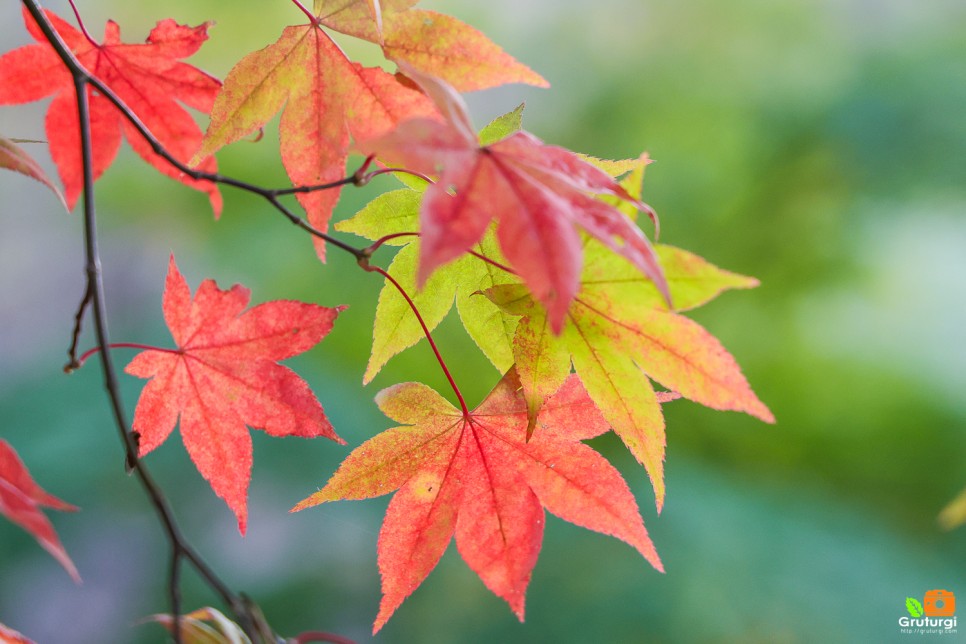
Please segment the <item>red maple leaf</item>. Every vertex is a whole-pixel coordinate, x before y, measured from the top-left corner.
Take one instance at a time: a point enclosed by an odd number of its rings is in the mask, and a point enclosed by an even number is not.
[[[0,513],[30,533],[68,572],[76,581],[80,582],[80,577],[74,565],[68,556],[50,522],[39,508],[46,507],[63,511],[76,511],[78,508],[61,500],[46,492],[33,480],[24,464],[15,451],[5,440],[0,439]]]
[[[420,210],[421,254],[417,281],[422,285],[435,268],[462,255],[480,240],[494,218],[501,250],[537,300],[546,306],[553,330],[559,334],[579,286],[583,250],[578,226],[632,263],[655,283],[669,301],[667,285],[651,244],[636,225],[615,206],[595,197],[606,196],[647,209],[607,174],[569,150],[545,144],[528,132],[520,131],[489,145],[480,145],[461,97],[445,83],[402,65],[403,70],[423,87],[446,117],[445,122],[413,118],[386,135],[360,144],[360,149],[391,164],[440,178],[426,190]]]
[[[200,148],[201,130],[179,102],[205,113],[210,111],[220,84],[218,80],[179,60],[195,53],[207,38],[208,23],[193,27],[181,25],[170,19],[160,21],[147,38],[146,44],[121,43],[119,25],[108,20],[103,44],[98,44],[50,11],[46,15],[62,38],[88,72],[111,88],[152,132],[174,157],[185,162]],[[0,105],[26,103],[55,95],[46,116],[46,132],[52,156],[64,185],[68,205],[73,208],[83,188],[80,137],[74,86],[72,77],[25,8],[24,18],[28,31],[39,44],[27,45],[0,56]],[[215,184],[189,179],[151,150],[147,142],[106,98],[89,88],[94,178],[98,178],[114,160],[119,149],[122,133],[137,153],[161,172],[207,194],[216,216],[221,212],[222,198]],[[216,171],[215,159],[207,158],[199,167],[205,171]]]
[[[262,127],[285,105],[279,125],[282,164],[295,187],[333,182],[343,178],[349,149],[350,135],[358,139],[373,137],[386,132],[402,121],[415,116],[435,114],[434,105],[421,93],[379,67],[364,67],[349,60],[338,46],[323,30],[313,25],[287,26],[277,41],[244,57],[230,71],[212,109],[210,122],[197,158],[208,155]],[[331,214],[339,195],[339,188],[296,195],[313,227],[326,232]],[[324,258],[324,241],[314,238],[318,255]]]
[[[203,476],[236,514],[242,534],[247,524],[247,493],[252,467],[252,442],[246,424],[275,436],[326,437],[340,442],[309,386],[298,375],[276,362],[297,355],[316,345],[329,333],[339,312],[346,307],[331,308],[294,301],[271,301],[244,312],[251,294],[239,284],[224,292],[211,280],[203,281],[193,299],[188,286],[171,256],[163,303],[164,317],[177,345],[177,350],[149,349],[137,355],[126,368],[126,373],[150,380],[143,390],[134,413],[133,429],[139,434],[140,457],[146,455],[167,439],[179,419],[184,446]]]
[[[429,387],[416,383],[400,384],[382,391],[376,399],[385,415],[408,426],[390,429],[369,440],[350,454],[324,488],[295,506],[296,511],[328,501],[370,498],[398,490],[390,504],[379,536],[378,555],[384,597],[373,630],[378,631],[408,595],[418,587],[436,565],[454,534],[460,554],[490,590],[506,601],[522,621],[526,589],[541,546],[545,518],[544,509],[572,523],[622,539],[638,550],[656,569],[663,570],[630,491],[620,474],[600,455],[582,442],[609,429],[575,374],[543,406],[537,419],[540,429],[527,443],[527,409],[515,371],[510,371],[475,411],[465,416]]]

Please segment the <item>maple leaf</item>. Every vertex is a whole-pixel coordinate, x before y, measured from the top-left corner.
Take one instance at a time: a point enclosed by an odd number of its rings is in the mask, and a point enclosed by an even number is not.
[[[513,340],[513,354],[532,421],[544,400],[568,377],[572,364],[603,415],[647,471],[653,484],[659,511],[664,501],[663,463],[665,450],[664,420],[651,379],[689,399],[715,409],[744,411],[767,422],[775,422],[772,413],[754,394],[735,361],[718,340],[693,321],[667,309],[664,295],[629,263],[594,241],[585,246],[586,260],[579,292],[570,308],[561,333],[556,332],[545,309],[520,285],[499,285],[487,290],[487,295],[508,312],[521,316]],[[689,308],[703,304],[727,288],[749,288],[757,285],[757,280],[721,270],[693,254],[665,245],[657,250],[674,300]]]
[[[35,642],[18,632],[0,623],[0,641],[4,644],[35,644]]]
[[[666,282],[649,241],[635,224],[615,206],[595,196],[608,196],[646,209],[605,172],[569,150],[544,144],[526,131],[517,131],[498,141],[483,146],[474,132],[462,98],[447,84],[403,66],[403,70],[421,85],[446,117],[445,122],[413,118],[382,137],[360,143],[360,149],[391,164],[440,178],[426,189],[420,212],[421,255],[417,281],[420,287],[437,267],[457,258],[479,241],[494,218],[497,223],[496,233],[502,253],[533,294],[547,309],[554,332],[559,332],[578,287],[583,254],[579,227],[628,259],[669,298]]]
[[[190,290],[171,256],[163,301],[164,317],[177,345],[177,350],[152,349],[141,352],[126,366],[126,373],[148,379],[137,405],[132,428],[139,434],[139,456],[145,456],[168,438],[180,416],[180,429],[186,449],[204,478],[235,513],[243,534],[247,523],[247,493],[252,467],[252,442],[246,424],[275,436],[326,437],[340,442],[317,399],[302,378],[276,362],[302,353],[320,342],[329,332],[342,307],[329,308],[295,301],[271,301],[245,311],[250,292],[239,284],[224,292],[211,280],[204,280],[192,300]]]
[[[201,143],[201,130],[179,102],[205,113],[209,112],[220,84],[216,79],[179,60],[194,54],[207,38],[208,23],[193,27],[178,24],[170,19],[160,21],[147,38],[146,44],[128,44],[121,42],[118,24],[107,21],[103,45],[90,41],[82,33],[50,11],[45,11],[47,16],[61,37],[87,71],[111,88],[176,159],[188,161]],[[0,105],[32,102],[53,94],[45,125],[50,151],[64,185],[68,207],[73,208],[83,188],[81,149],[75,90],[72,77],[25,8],[24,18],[28,31],[39,44],[27,45],[0,56]],[[222,198],[215,184],[186,177],[153,151],[148,143],[106,98],[89,88],[94,179],[100,177],[116,157],[123,134],[136,152],[159,171],[207,194],[215,215],[221,214]],[[216,170],[215,159],[205,158],[199,168],[212,172]]]
[[[417,290],[416,277],[420,243],[416,237],[399,237],[385,241],[387,245],[403,245],[388,268],[388,272],[410,296],[430,331],[436,328],[450,310],[455,302],[464,327],[480,348],[502,374],[513,364],[511,345],[517,318],[504,312],[478,293],[496,284],[518,283],[516,277],[472,255],[463,256],[433,273],[421,289]],[[394,286],[386,284],[380,292],[374,321],[372,350],[363,381],[367,385],[391,358],[425,337],[421,325],[411,313],[409,304]],[[339,231],[351,232],[372,240],[417,229],[421,191],[402,189],[380,195],[352,218],[338,223],[336,227]],[[502,259],[495,236],[491,229],[472,249],[499,263]]]
[[[62,511],[76,511],[78,508],[61,500],[46,492],[33,480],[26,467],[13,448],[7,441],[0,439],[0,513],[30,533],[44,549],[48,551],[67,571],[75,581],[80,582],[79,573],[67,554],[52,525],[40,508],[46,507]]]
[[[538,421],[542,431],[526,443],[527,412],[515,372],[510,371],[474,412],[464,415],[428,386],[417,383],[400,384],[382,391],[375,400],[388,417],[407,426],[386,430],[351,452],[325,487],[296,505],[293,512],[328,501],[369,498],[397,491],[388,508],[378,541],[378,558],[384,596],[373,629],[377,632],[434,568],[454,534],[461,556],[492,592],[504,599],[522,622],[524,615],[525,592],[541,546],[546,510],[569,522],[621,539],[637,549],[658,571],[663,569],[640,515],[634,498],[620,474],[602,456],[581,442],[607,431],[608,426],[574,375],[542,407]]]
[[[419,189],[397,190],[380,195],[353,217],[335,224],[338,230],[353,233],[370,240],[385,239],[385,244],[403,246],[388,268],[388,272],[411,296],[429,329],[433,330],[442,320],[455,302],[464,328],[499,372],[504,374],[513,364],[512,344],[518,316],[508,314],[480,293],[497,284],[520,284],[518,277],[500,267],[508,262],[502,255],[492,225],[471,250],[491,261],[485,261],[471,255],[464,255],[434,271],[421,289],[417,290],[418,238],[401,235],[418,230],[420,204],[424,183]],[[374,322],[372,351],[363,381],[369,383],[389,359],[424,338],[422,327],[409,311],[409,305],[394,286],[387,284],[380,293]],[[612,175],[628,174],[621,184],[634,198],[639,198],[647,156],[641,158],[615,161],[596,159],[589,160]],[[522,106],[495,119],[479,131],[480,141],[484,144],[497,141],[521,130]],[[615,199],[621,208],[630,206]]]
[[[0,168],[8,169],[32,178],[48,187],[58,198],[63,205],[67,208],[66,200],[61,192],[35,160],[12,140],[0,135]]]
[[[496,266],[507,262],[502,256],[492,227],[472,249],[493,261],[486,262],[470,255],[463,256],[434,272],[421,289],[417,289],[416,277],[420,244],[417,238],[403,234],[418,231],[420,204],[426,184],[420,179],[409,184],[411,188],[383,193],[351,218],[337,223],[336,230],[352,233],[373,241],[385,238],[385,244],[403,246],[388,268],[388,272],[410,296],[430,331],[436,328],[455,302],[464,328],[500,373],[508,372],[513,363],[511,344],[516,325],[516,316],[508,315],[479,293],[496,284],[519,283],[517,277]],[[409,304],[394,286],[387,283],[380,292],[374,322],[372,350],[363,381],[367,385],[391,358],[424,338],[423,328],[409,310]],[[512,111],[498,117],[480,130],[479,137],[482,143],[494,142],[522,129],[523,104]],[[406,182],[409,175],[397,174],[397,178]]]
[[[573,306],[570,316],[576,316],[585,335],[576,340],[571,326],[564,326],[564,338],[557,338],[547,326],[545,312],[528,297],[517,278],[474,256],[464,256],[436,270],[413,298],[430,330],[449,312],[455,298],[464,326],[497,369],[505,370],[516,361],[527,403],[530,433],[543,400],[557,389],[574,364],[578,363],[592,395],[614,428],[653,478],[659,509],[663,502],[664,423],[650,379],[634,364],[661,357],[652,350],[642,356],[642,346],[619,346],[604,329],[613,322]],[[709,359],[708,369],[723,379],[699,387],[683,385],[695,400],[720,409],[742,409],[771,421],[770,412],[753,396],[733,360],[708,333],[684,317],[667,312],[664,299],[654,282],[599,244],[587,242],[587,262],[577,299],[610,296],[608,301],[637,303],[623,315],[631,326],[664,314],[681,337],[676,344],[700,343],[684,350],[693,362]],[[720,269],[692,253],[660,243],[654,246],[678,312],[701,306],[727,289],[755,287],[757,280]],[[381,293],[376,312],[372,353],[364,379],[367,383],[391,357],[422,339],[422,330],[408,314],[407,305],[394,289],[386,286]],[[398,190],[381,196],[338,228],[373,240],[411,230],[417,226],[419,193],[413,190]],[[615,161],[588,159],[612,175],[627,174],[620,185],[638,200],[648,156]],[[389,273],[408,290],[415,288],[417,242],[411,236],[388,239],[387,244],[408,244],[391,263]],[[491,230],[472,249],[497,263],[504,263]],[[520,127],[512,112],[481,131],[482,140],[505,128]],[[588,361],[588,342],[607,369],[595,369],[593,360]],[[634,215],[631,203],[611,197],[614,206]],[[504,312],[477,294],[484,290],[505,308]],[[681,376],[657,379],[673,389]],[[528,314],[524,328],[517,332],[519,316]],[[651,330],[658,336],[670,333],[666,327]],[[567,341],[574,343],[576,358],[567,350]]]
[[[478,30],[450,16],[431,11],[412,8],[417,0],[315,0],[315,12],[326,27],[381,45],[386,59],[406,63],[422,72],[445,80],[461,91],[473,91],[516,82],[549,88],[549,83],[538,74],[509,55]]]
[[[384,133],[401,121],[416,116],[429,116],[436,113],[432,103],[421,93],[380,68],[367,68],[350,61],[325,32],[313,25],[287,26],[276,42],[243,58],[230,71],[211,111],[211,120],[196,159],[206,156],[262,127],[285,105],[279,126],[282,163],[295,187],[333,182],[343,178],[350,137],[368,138]],[[330,216],[339,196],[339,188],[296,195],[313,226],[322,231],[327,230]],[[317,251],[324,260],[324,241],[314,237]]]

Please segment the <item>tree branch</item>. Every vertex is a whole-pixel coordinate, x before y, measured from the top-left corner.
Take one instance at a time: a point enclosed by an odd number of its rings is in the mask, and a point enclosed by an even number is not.
[[[93,186],[94,182],[89,114],[88,76],[72,69],[79,118],[84,190],[83,195],[85,262],[87,285],[84,298],[75,320],[75,338],[79,331],[80,321],[87,303],[91,305],[96,339],[99,347],[105,388],[114,418],[124,446],[129,467],[133,469],[163,525],[171,546],[171,560],[169,572],[169,594],[174,625],[174,639],[180,644],[180,562],[183,557],[191,561],[207,584],[229,605],[240,625],[247,633],[251,633],[251,616],[244,602],[227,588],[203,561],[182,535],[166,498],[144,464],[138,458],[136,437],[129,429],[121,399],[110,348],[105,298],[100,265]],[[34,0],[23,0],[25,6],[37,23],[45,36],[62,57],[69,51]]]

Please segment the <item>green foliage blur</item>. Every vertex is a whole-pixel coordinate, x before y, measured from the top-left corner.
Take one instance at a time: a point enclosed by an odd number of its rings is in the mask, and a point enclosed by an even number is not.
[[[657,162],[648,169],[644,197],[661,215],[662,241],[688,249],[727,269],[761,278],[760,289],[728,294],[693,314],[733,352],[757,392],[779,419],[775,426],[681,401],[668,405],[667,503],[657,517],[647,476],[612,436],[595,440],[633,488],[668,574],[658,574],[624,543],[551,519],[529,592],[527,623],[520,625],[451,550],[376,639],[386,642],[829,642],[897,640],[906,599],[940,587],[966,597],[966,528],[944,532],[935,518],[966,484],[966,7],[960,0],[915,3],[902,0],[750,0],[438,1],[420,4],[469,21],[552,82],[550,91],[513,86],[469,96],[478,125],[526,100],[525,126],[545,140],[605,158],[632,157],[646,149]],[[97,186],[104,268],[114,340],[169,345],[159,308],[165,268],[172,251],[193,288],[205,277],[250,286],[255,302],[288,297],[349,308],[321,347],[289,363],[309,380],[347,445],[256,436],[249,535],[241,539],[230,512],[196,473],[175,435],[149,459],[193,542],[232,587],[250,593],[282,633],[325,629],[367,642],[380,597],[375,545],[387,499],[336,504],[289,515],[289,508],[322,485],[351,447],[391,425],[371,402],[379,388],[418,379],[448,393],[425,342],[394,360],[367,389],[361,386],[379,282],[332,248],[326,266],[316,261],[308,239],[253,197],[227,190],[224,216],[213,222],[204,197],[159,176],[127,150]],[[162,642],[162,629],[139,620],[166,609],[167,552],[162,533],[135,481],[124,475],[121,452],[94,362],[69,378],[61,374],[75,307],[84,292],[79,214],[65,215],[39,185],[8,173],[0,176],[0,435],[15,445],[41,485],[83,510],[51,517],[86,582],[78,587],[24,532],[0,520],[0,621],[42,642]],[[283,25],[303,19],[288,2],[173,0],[162,4],[78,2],[94,35],[113,17],[130,40],[141,40],[157,19],[217,23],[195,63],[222,77],[241,55],[274,41]],[[478,402],[499,378],[451,316],[438,334],[441,346],[468,398]],[[224,172],[268,185],[284,185],[273,124],[260,142],[239,142],[218,156]],[[43,110],[34,105],[0,110],[0,132],[9,137],[43,138]],[[0,8],[0,50],[27,43],[15,2]],[[394,180],[344,192],[336,217],[345,219]],[[217,605],[217,599],[187,572],[185,606]],[[377,49],[340,38],[350,56],[378,65]],[[125,400],[132,411],[142,382],[124,377]],[[47,6],[69,17],[65,1]]]

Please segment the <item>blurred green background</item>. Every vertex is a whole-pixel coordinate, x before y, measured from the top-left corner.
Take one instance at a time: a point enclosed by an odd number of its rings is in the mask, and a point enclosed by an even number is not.
[[[728,294],[693,315],[734,353],[756,391],[779,418],[775,426],[681,401],[668,406],[667,504],[657,517],[647,476],[612,436],[595,442],[628,479],[668,573],[661,576],[622,542],[551,519],[530,588],[527,621],[522,626],[459,559],[454,548],[375,639],[386,642],[830,642],[898,640],[905,599],[939,587],[966,596],[966,529],[944,533],[935,516],[966,484],[966,6],[961,0],[732,0],[631,0],[565,1],[422,2],[472,23],[552,82],[550,91],[513,86],[468,97],[479,125],[526,100],[525,126],[546,140],[610,159],[652,153],[644,197],[662,214],[663,241],[689,249],[726,268],[761,278],[759,290]],[[192,540],[232,587],[251,593],[283,634],[322,628],[367,642],[380,595],[374,546],[387,500],[333,504],[290,516],[287,509],[323,484],[349,449],[390,425],[371,401],[381,387],[414,379],[448,391],[424,343],[391,362],[372,386],[361,387],[379,281],[333,250],[325,267],[316,261],[307,238],[255,199],[226,189],[225,214],[215,223],[202,196],[159,176],[125,149],[97,188],[113,339],[168,345],[159,308],[167,257],[173,251],[193,288],[205,277],[251,286],[255,302],[287,297],[351,307],[316,350],[289,362],[308,379],[349,448],[322,441],[270,439],[256,431],[249,535],[241,539],[231,514],[204,483],[175,437],[148,458]],[[165,611],[166,547],[159,527],[135,481],[127,477],[95,363],[68,378],[61,373],[74,310],[84,288],[79,214],[66,216],[42,187],[5,172],[0,175],[0,435],[15,445],[41,485],[84,510],[52,519],[86,582],[78,587],[24,532],[0,520],[0,620],[41,642],[152,642],[164,639],[158,626],[138,624],[144,615]],[[211,42],[191,61],[222,77],[241,55],[274,41],[283,25],[302,20],[288,2],[169,1],[162,6],[101,1],[80,3],[90,29],[99,37],[105,18],[116,19],[128,40],[141,41],[155,21],[169,16],[190,24],[215,19]],[[499,378],[453,319],[446,320],[438,339],[468,397],[478,402]],[[219,155],[224,172],[270,185],[283,185],[273,124],[262,143],[240,142]],[[0,133],[19,138],[43,138],[41,105],[0,109]],[[3,51],[28,42],[14,2],[0,8]],[[336,218],[348,217],[393,180],[344,193]],[[217,603],[191,574],[186,574],[186,607]],[[377,65],[376,48],[341,39],[350,55]],[[142,382],[124,377],[124,398],[132,411]],[[67,16],[66,2],[52,0],[48,6]]]

